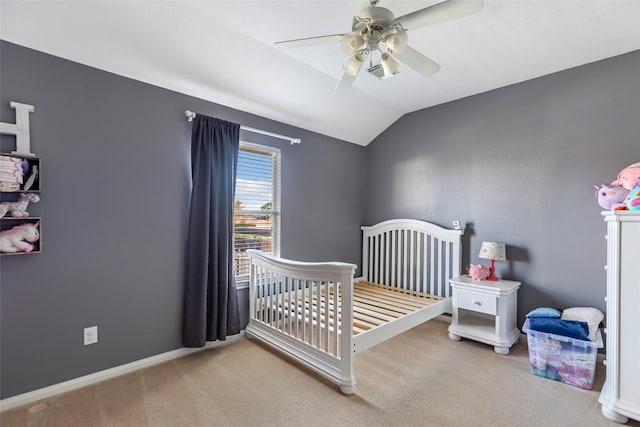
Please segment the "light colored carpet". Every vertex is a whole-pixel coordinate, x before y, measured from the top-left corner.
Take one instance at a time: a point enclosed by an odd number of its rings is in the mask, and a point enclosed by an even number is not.
[[[456,342],[447,339],[447,323],[433,320],[356,356],[355,366],[358,383],[356,394],[348,397],[341,394],[336,386],[252,340],[242,339],[231,345],[201,352],[0,414],[0,426],[329,426],[584,426],[617,426],[601,415],[597,399],[603,382],[604,368],[599,364],[594,391],[583,390],[531,375],[525,341],[517,344],[508,356],[496,355],[492,347],[467,340]],[[629,426],[640,426],[639,422],[631,421]]]

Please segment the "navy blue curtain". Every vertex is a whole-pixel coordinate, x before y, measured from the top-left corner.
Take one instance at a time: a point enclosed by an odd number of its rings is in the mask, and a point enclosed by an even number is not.
[[[207,341],[225,340],[227,336],[240,333],[240,325],[237,295],[233,267],[233,212],[240,125],[198,114],[192,124],[191,160],[192,170],[192,187],[187,243],[184,303],[183,342],[185,347],[203,347]]]

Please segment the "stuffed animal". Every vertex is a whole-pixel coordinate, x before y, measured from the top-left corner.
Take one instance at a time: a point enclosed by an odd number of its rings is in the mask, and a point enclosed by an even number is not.
[[[13,202],[0,202],[0,218],[4,217],[8,211],[13,217],[25,217],[30,216],[26,210],[30,202],[34,203],[39,201],[40,197],[36,194],[32,193],[21,193],[19,201]]]
[[[38,229],[39,221],[35,223],[26,223],[21,225],[15,226],[11,229],[0,232],[0,252],[6,253],[25,252],[30,252],[34,250],[35,246],[31,244],[37,241],[40,237]]]
[[[484,280],[489,277],[490,273],[489,269],[485,266],[480,264],[470,264],[469,271],[469,276],[470,276],[472,280]]]
[[[640,179],[638,179],[635,185],[631,190],[626,200],[626,205],[627,209],[632,210],[640,210]]]
[[[632,189],[640,177],[640,162],[631,165],[623,169],[618,175],[617,179],[611,183],[613,185],[621,186],[628,190]]]
[[[620,186],[608,185],[604,184],[600,186],[594,185],[595,190],[595,197],[599,205],[606,210],[622,210],[626,209],[625,201],[630,191]]]

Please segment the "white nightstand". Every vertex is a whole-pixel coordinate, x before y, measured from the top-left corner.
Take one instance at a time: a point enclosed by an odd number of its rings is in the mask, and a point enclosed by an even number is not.
[[[508,280],[488,281],[475,281],[464,275],[449,279],[452,287],[452,323],[449,328],[449,338],[453,340],[459,340],[463,337],[471,339],[494,346],[495,353],[508,354],[511,346],[518,340],[520,333],[516,325],[517,317],[517,291],[522,283]]]

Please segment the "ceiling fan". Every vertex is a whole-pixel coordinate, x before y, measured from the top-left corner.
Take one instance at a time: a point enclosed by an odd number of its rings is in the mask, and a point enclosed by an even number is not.
[[[340,42],[343,50],[351,58],[343,65],[344,73],[335,89],[339,91],[349,90],[364,63],[369,58],[369,73],[383,79],[388,78],[398,73],[399,61],[426,77],[430,77],[440,69],[440,65],[408,46],[408,30],[424,27],[480,12],[483,7],[483,0],[449,0],[397,17],[388,9],[377,6],[379,0],[349,0],[354,14],[351,32],[275,42],[277,46],[284,48],[296,48],[327,43]],[[374,64],[374,54],[379,57],[378,62]]]

